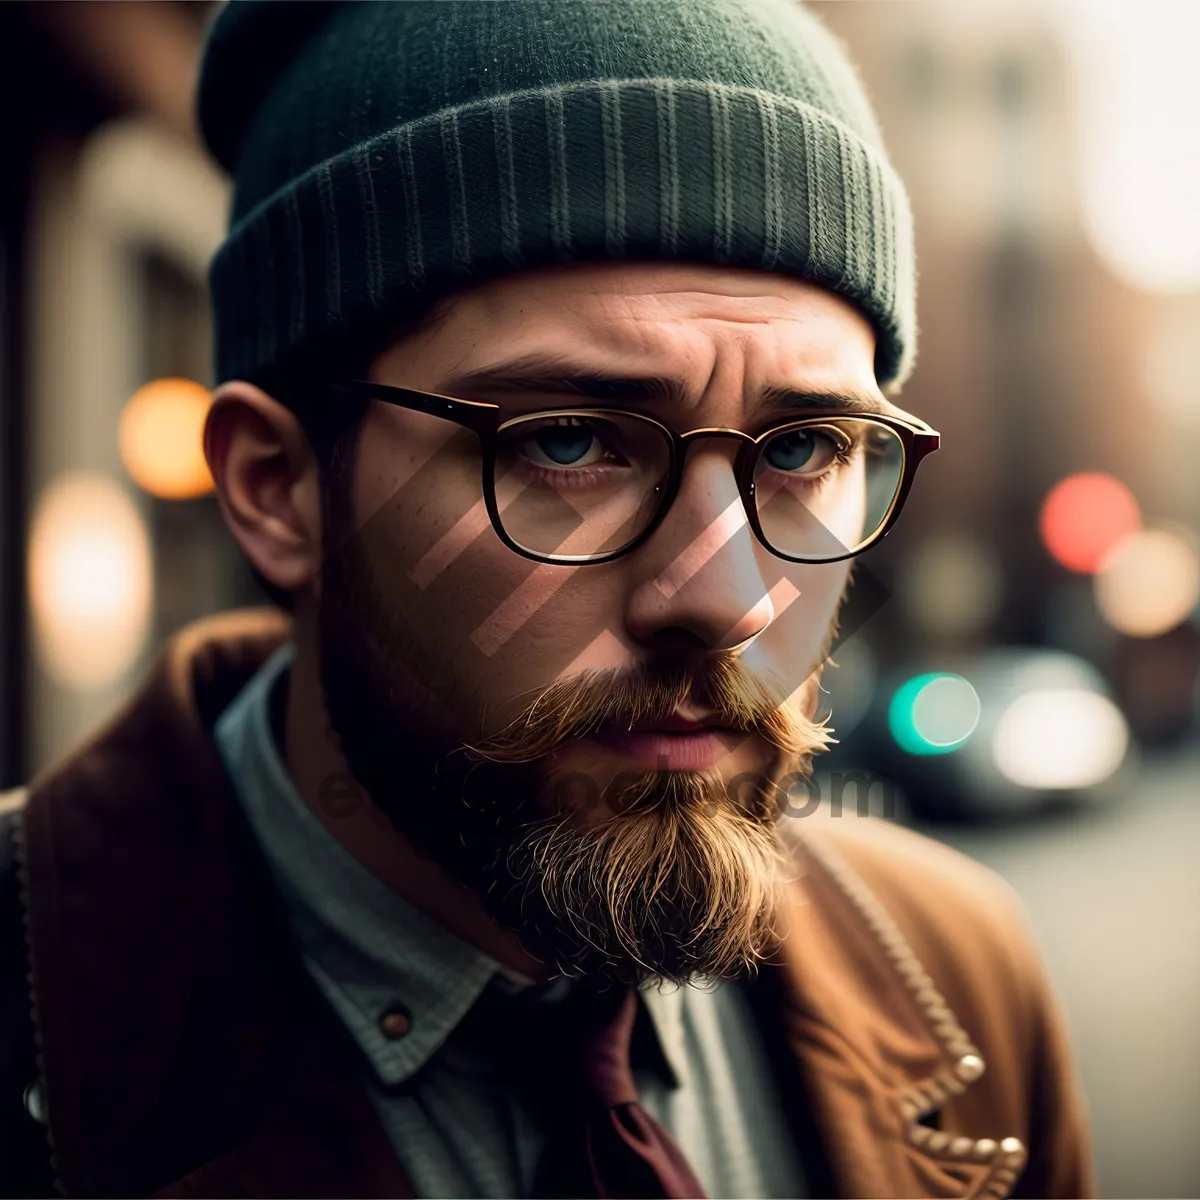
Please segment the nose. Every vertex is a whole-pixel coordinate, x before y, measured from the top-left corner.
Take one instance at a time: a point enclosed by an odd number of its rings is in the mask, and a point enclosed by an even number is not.
[[[741,652],[771,624],[780,609],[798,594],[793,587],[786,598],[766,580],[780,576],[779,562],[758,542],[748,524],[728,449],[698,446],[690,457],[679,492],[665,520],[647,543],[631,556],[639,575],[627,605],[626,624],[631,637],[648,648],[705,654]]]

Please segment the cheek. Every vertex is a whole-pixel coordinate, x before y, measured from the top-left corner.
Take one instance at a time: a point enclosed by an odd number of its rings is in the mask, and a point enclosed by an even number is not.
[[[776,681],[790,692],[800,689],[821,664],[821,656],[844,589],[849,571],[849,562],[815,565],[788,564],[780,562],[780,573],[799,593],[745,653],[743,660],[746,667]]]
[[[523,711],[539,692],[556,681],[584,670],[628,666],[632,662],[611,630],[620,630],[620,606],[615,590],[605,585],[605,566],[569,567],[528,562],[500,545],[494,568],[497,581],[504,580],[480,607],[484,617],[473,625],[463,651],[465,668],[471,670],[488,705],[488,733]]]
[[[422,513],[434,532],[450,512],[465,511],[481,494],[478,444],[473,434],[451,423],[416,413],[383,414],[372,411],[365,417],[356,452],[354,479],[354,507],[364,525],[376,514],[392,509],[409,513],[414,540],[419,542],[423,527],[410,517],[413,513]],[[439,493],[445,498],[443,506],[430,503]]]
[[[482,500],[477,457],[452,455],[448,449],[416,466],[366,453],[360,460],[357,485],[360,541],[392,629],[396,652],[441,703],[464,738],[492,732],[571,666],[605,628],[620,628],[617,594],[603,567],[576,568],[535,563],[508,549],[497,537]]]

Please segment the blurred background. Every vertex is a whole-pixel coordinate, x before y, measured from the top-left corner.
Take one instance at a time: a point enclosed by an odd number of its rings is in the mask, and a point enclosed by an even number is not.
[[[1200,661],[1200,211],[1200,3],[1029,0],[813,3],[851,48],[916,209],[922,338],[919,367],[901,402],[943,432],[943,451],[927,461],[897,532],[863,559],[851,630],[826,674],[827,701],[841,742],[820,764],[820,800],[913,824],[1000,870],[1022,896],[1069,1014],[1093,1113],[1101,1188],[1107,1196],[1198,1196],[1200,1187],[1200,750],[1197,739]],[[222,236],[227,186],[196,143],[189,104],[208,2],[0,4],[0,556],[0,786],[16,785],[90,734],[135,686],[162,640],[190,619],[261,598],[222,526],[198,443],[211,383],[205,264]]]

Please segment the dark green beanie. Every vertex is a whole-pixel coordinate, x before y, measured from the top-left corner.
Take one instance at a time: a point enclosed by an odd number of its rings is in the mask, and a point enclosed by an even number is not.
[[[439,296],[496,274],[547,263],[588,260],[670,260],[763,269],[824,284],[860,305],[878,332],[876,371],[881,385],[899,384],[910,372],[915,350],[915,274],[910,211],[903,187],[887,160],[869,104],[838,42],[794,0],[306,0],[234,0],[216,14],[206,42],[198,90],[198,116],[206,143],[236,184],[228,234],[212,263],[217,379],[250,378],[376,344]]]

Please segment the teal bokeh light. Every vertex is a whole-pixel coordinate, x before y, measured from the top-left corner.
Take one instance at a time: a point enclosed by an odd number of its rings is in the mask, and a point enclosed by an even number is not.
[[[893,738],[902,749],[911,754],[925,756],[951,753],[966,742],[978,723],[980,712],[979,698],[972,685],[961,676],[943,671],[919,675],[907,681],[894,693],[889,707],[888,722]]]

